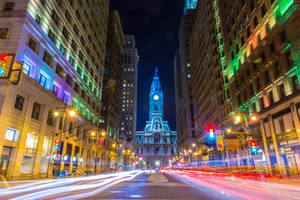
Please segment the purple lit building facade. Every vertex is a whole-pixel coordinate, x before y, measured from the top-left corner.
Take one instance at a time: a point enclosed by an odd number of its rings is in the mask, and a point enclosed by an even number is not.
[[[22,177],[50,177],[56,169],[71,173],[78,170],[97,172],[101,171],[100,163],[102,158],[99,149],[99,134],[98,128],[101,106],[102,84],[108,22],[109,4],[108,0],[97,1],[95,4],[88,1],[61,1],[29,0],[8,1],[0,0],[0,53],[5,53],[13,56],[14,61],[23,61],[24,74],[20,85],[12,85],[3,80],[0,81],[0,136],[1,174],[10,179]],[[54,140],[60,140],[61,154],[57,154],[53,147]],[[72,117],[67,114],[71,110],[75,110],[77,117]],[[54,111],[60,111],[58,116],[54,116]],[[96,135],[90,136],[93,131]]]

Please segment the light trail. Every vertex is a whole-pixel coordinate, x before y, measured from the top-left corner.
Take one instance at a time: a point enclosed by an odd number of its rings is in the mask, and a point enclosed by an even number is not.
[[[283,199],[290,200],[299,200],[300,188],[300,184],[296,185],[291,184],[287,183],[279,183],[249,179],[244,177],[240,178],[235,176],[230,176],[230,173],[221,176],[217,173],[202,171],[179,169],[174,169],[172,170],[162,170],[163,173],[166,173],[187,181],[197,187],[205,187],[210,189],[216,193],[231,195],[244,199],[259,200],[277,199],[279,200]]]
[[[64,199],[64,196],[69,196],[67,199],[72,195],[72,199],[77,199],[77,196],[81,196],[79,198],[87,197],[93,195],[102,191],[118,183],[128,180],[132,179],[137,176],[143,173],[143,171],[132,171],[128,172],[123,172],[111,174],[92,176],[87,177],[69,178],[49,180],[35,181],[34,183],[28,184],[19,185],[11,188],[0,189],[0,199],[10,199],[19,200],[28,199],[32,200],[37,199]]]

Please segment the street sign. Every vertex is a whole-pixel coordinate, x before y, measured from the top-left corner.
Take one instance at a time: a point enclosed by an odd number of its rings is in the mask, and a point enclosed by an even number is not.
[[[217,130],[215,131],[216,135],[222,135],[222,131],[221,130]]]
[[[234,151],[239,150],[239,140],[237,139],[225,139],[225,143],[228,150],[230,150]]]
[[[216,143],[217,141],[217,150],[220,151],[224,151],[224,136],[218,136],[217,139]]]
[[[13,66],[11,70],[11,75],[9,79],[9,82],[15,85],[17,85],[21,83],[21,81],[23,73],[22,74],[23,70],[23,66],[24,62],[22,61],[15,61],[13,64]]]

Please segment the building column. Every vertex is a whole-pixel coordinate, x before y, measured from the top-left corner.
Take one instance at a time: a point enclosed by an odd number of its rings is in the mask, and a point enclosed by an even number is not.
[[[291,103],[290,105],[290,109],[293,117],[295,127],[298,139],[298,143],[300,144],[300,123],[297,109],[295,103]]]
[[[26,110],[23,128],[20,130],[20,134],[18,143],[16,149],[16,155],[12,164],[13,164],[12,172],[11,173],[11,177],[17,177],[21,175],[21,165],[23,161],[24,149],[25,151],[26,147],[27,133],[30,131],[29,126],[31,118],[31,114],[34,100],[33,101],[32,97],[28,96],[28,99],[26,104],[24,107]]]
[[[290,104],[290,108],[293,118],[294,122],[297,135],[298,139],[298,143],[300,146],[300,124],[298,112],[297,108],[295,104],[296,103],[292,103]],[[295,157],[296,165],[298,169],[298,173],[300,174],[300,163],[299,165],[300,158],[299,154],[295,154]]]
[[[50,155],[50,159],[48,167],[48,177],[53,177],[54,163],[54,159],[53,157],[55,153],[54,148],[54,144],[57,131],[58,133],[58,128],[59,120],[55,119],[53,119],[54,121],[53,127],[53,131],[51,139],[52,139],[51,146]]]
[[[264,151],[267,163],[267,168],[269,173],[271,174],[273,173],[272,170],[270,159],[269,154],[267,140],[265,131],[264,127],[264,123],[263,120],[260,120],[260,124],[261,132],[263,140],[264,150],[266,151]]]
[[[74,142],[72,144],[72,150],[70,160],[70,165],[69,170],[70,174],[72,174],[73,168],[73,161],[74,163],[73,159],[74,155],[75,157],[74,153],[75,155],[75,146],[76,146]]]
[[[278,144],[273,121],[272,116],[270,113],[268,116],[268,119],[271,131],[272,138],[275,152],[277,162],[278,170],[279,168],[279,172],[282,176],[285,172],[285,167],[284,163],[283,163],[280,155],[279,152]]]
[[[41,118],[41,122],[40,131],[38,135],[37,153],[36,153],[34,165],[33,170],[33,176],[38,176],[39,174],[40,159],[41,159],[43,149],[44,139],[46,128],[47,119],[49,108],[48,110],[48,105],[45,105],[44,109],[42,110],[45,112],[42,112],[43,114]],[[49,166],[49,163],[48,164]]]

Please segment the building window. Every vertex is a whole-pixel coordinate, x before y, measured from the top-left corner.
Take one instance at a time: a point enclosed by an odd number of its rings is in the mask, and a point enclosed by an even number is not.
[[[293,88],[294,91],[296,91],[300,90],[300,87],[298,79],[296,75],[295,75],[291,77]]]
[[[66,93],[64,93],[63,100],[67,105],[69,103],[70,95]]]
[[[69,104],[70,99],[70,95],[66,93],[64,93],[64,95],[63,99],[66,104]]]
[[[254,27],[256,28],[258,24],[258,20],[256,16],[254,18]]]
[[[74,59],[71,55],[69,58],[69,62],[73,67],[74,65],[75,61],[74,63]]]
[[[40,85],[41,85],[46,88],[47,78],[48,77],[44,76],[41,72],[39,76],[39,81],[38,81]]]
[[[281,98],[284,98],[286,95],[284,87],[284,85],[282,84],[279,85],[279,90]]]
[[[49,53],[45,51],[44,54],[43,60],[44,60],[47,65],[51,67],[52,59]]]
[[[49,28],[48,35],[49,37],[55,44],[55,40],[56,36],[54,32],[50,29]]]
[[[6,140],[17,142],[18,141],[19,131],[19,130],[11,128],[7,128],[5,135],[4,139],[5,137],[5,141]]]
[[[78,84],[76,82],[74,88],[75,92],[79,93],[80,92],[80,88]]]
[[[75,41],[73,40],[72,39],[71,46],[74,52],[77,52],[77,45]]]
[[[8,28],[0,28],[0,39],[7,39],[9,35],[9,33]]]
[[[30,154],[34,153],[35,149],[36,151],[37,146],[38,138],[37,134],[32,133],[28,133],[27,135],[26,144],[26,148],[25,152],[26,152]]]
[[[72,77],[68,74],[67,74],[66,78],[66,82],[70,87],[72,84]]]
[[[37,46],[37,42],[33,39],[30,37],[28,43],[29,48],[33,51],[36,52]]]
[[[46,0],[40,0],[41,4],[44,5],[45,5]]]
[[[65,16],[67,19],[67,21],[71,23],[71,16],[68,10],[66,10],[65,15]]]
[[[52,90],[53,94],[57,96],[58,94],[58,87],[55,85],[53,85],[53,89]]]
[[[40,104],[36,103],[34,103],[31,117],[36,120],[38,120],[40,112]]]
[[[61,43],[60,45],[60,50],[63,55],[65,55],[66,51],[65,53],[65,48]]]
[[[274,100],[273,91],[271,91],[269,92],[270,104],[273,105],[274,104]]]
[[[41,17],[38,15],[36,15],[35,22],[36,20],[37,24],[41,25]]]
[[[56,74],[57,74],[61,77],[63,77],[63,68],[58,64],[57,64],[56,68],[56,72],[55,70]]]
[[[51,126],[53,125],[53,113],[54,112],[50,111],[49,110],[47,120],[47,124]]]
[[[59,21],[59,18],[55,11],[53,9],[52,14],[52,18],[54,22],[58,25]]]
[[[19,95],[17,95],[14,107],[18,110],[20,110],[20,112],[23,108],[24,101],[24,97],[23,97]]]
[[[69,33],[66,27],[63,27],[63,32],[62,32],[64,36],[68,41],[69,38]]]
[[[23,72],[27,75],[29,75],[31,70],[31,66],[24,62],[23,68]]]
[[[12,11],[14,7],[15,3],[13,2],[6,2],[5,4],[4,11]]]
[[[50,156],[51,148],[51,144],[52,142],[50,138],[48,137],[44,137],[44,140],[42,153],[40,161],[39,169],[39,173],[46,173],[48,172],[49,160],[47,157]]]

